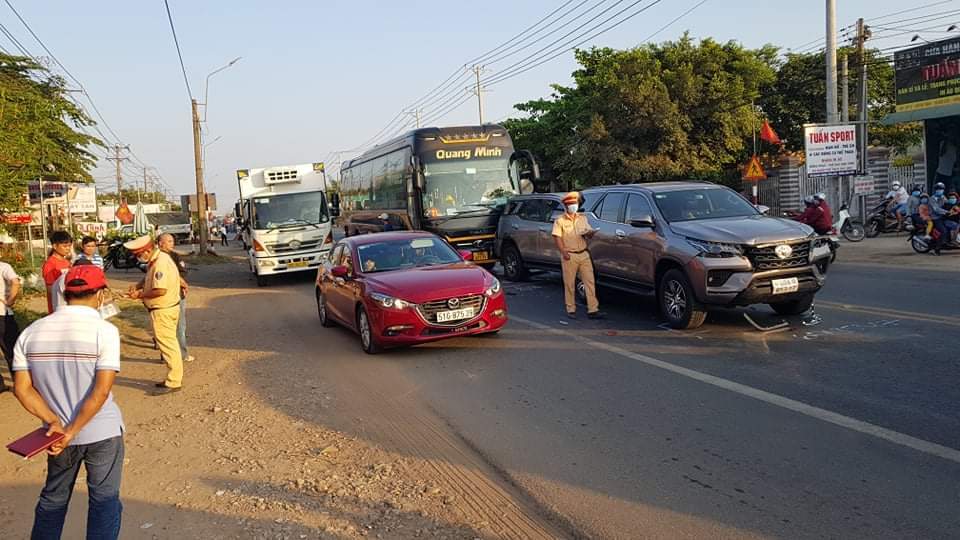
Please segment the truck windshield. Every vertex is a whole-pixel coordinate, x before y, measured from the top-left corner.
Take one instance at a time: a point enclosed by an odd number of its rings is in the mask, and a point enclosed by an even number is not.
[[[428,217],[453,216],[462,213],[504,206],[508,198],[517,193],[508,176],[508,159],[490,159],[471,161],[450,161],[426,163],[424,167],[425,187],[423,194],[423,202],[424,214]]]
[[[759,215],[759,211],[745,199],[737,193],[729,189],[705,188],[673,191],[656,193],[654,197],[657,205],[666,219],[671,222],[678,222],[711,219],[753,216]]]
[[[289,226],[314,225],[329,222],[329,216],[324,193],[321,191],[275,195],[254,198],[254,229],[270,229]]]

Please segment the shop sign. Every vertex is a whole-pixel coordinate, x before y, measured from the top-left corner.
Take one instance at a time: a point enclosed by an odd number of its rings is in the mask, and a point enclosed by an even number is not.
[[[807,125],[804,132],[806,159],[806,172],[808,177],[838,176],[855,174],[859,168],[857,145],[856,127],[852,125]]]
[[[897,112],[911,111],[931,107],[960,103],[960,38],[952,38],[896,52],[894,56]]]

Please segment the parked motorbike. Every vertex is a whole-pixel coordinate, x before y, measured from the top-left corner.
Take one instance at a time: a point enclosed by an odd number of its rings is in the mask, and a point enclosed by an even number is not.
[[[124,269],[140,268],[141,264],[139,260],[128,250],[124,247],[123,242],[117,240],[110,244],[106,256],[104,256],[104,269],[107,270],[111,268]]]
[[[862,225],[853,221],[849,211],[849,204],[843,203],[838,211],[837,220],[833,225],[834,239],[837,231],[847,240],[851,242],[859,242],[863,240],[865,236],[865,231]]]
[[[899,224],[895,216],[891,216],[888,210],[888,202],[884,201],[872,209],[868,215],[865,230],[866,237],[873,238],[883,233],[894,233],[899,231]]]

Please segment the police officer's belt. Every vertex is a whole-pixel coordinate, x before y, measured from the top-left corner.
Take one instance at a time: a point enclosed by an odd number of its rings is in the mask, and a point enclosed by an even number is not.
[[[159,307],[147,308],[149,312],[160,310],[169,309],[174,307],[178,307],[180,305],[180,301],[176,303],[169,306],[161,307]]]

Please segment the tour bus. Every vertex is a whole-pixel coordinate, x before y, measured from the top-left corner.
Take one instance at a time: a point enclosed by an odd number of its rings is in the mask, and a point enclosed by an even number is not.
[[[390,230],[427,230],[443,237],[458,249],[471,251],[473,261],[486,266],[494,265],[494,242],[499,218],[508,198],[516,194],[532,192],[534,185],[539,179],[539,171],[530,151],[514,151],[509,133],[502,126],[489,124],[484,126],[434,127],[417,129],[375,147],[356,158],[346,162],[341,167],[339,192],[331,197],[334,210],[340,213],[344,234],[348,236]]]
[[[287,272],[315,271],[332,247],[332,218],[325,195],[327,188],[323,163],[307,164],[237,170],[240,199],[235,207],[244,247],[247,251],[250,269],[260,287],[266,285],[269,276]]]

